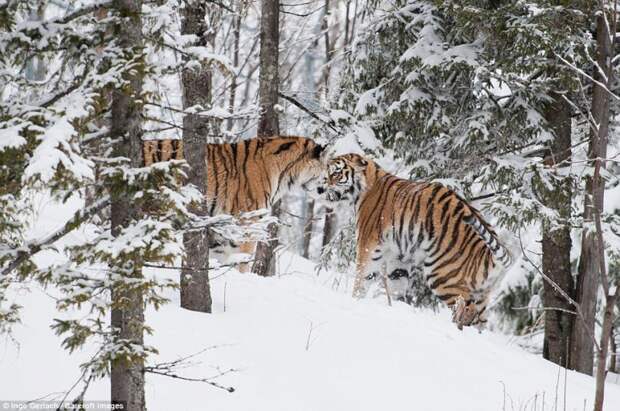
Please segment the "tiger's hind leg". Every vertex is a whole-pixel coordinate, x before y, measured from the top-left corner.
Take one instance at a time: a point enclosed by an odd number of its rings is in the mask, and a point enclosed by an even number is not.
[[[489,296],[488,294],[484,294],[477,299],[475,303],[476,309],[476,316],[471,325],[475,326],[481,332],[486,326],[488,319],[488,315],[487,308],[488,304]]]
[[[475,302],[470,300],[466,300],[462,295],[456,296],[456,300],[452,307],[452,320],[457,326],[459,330],[462,330],[463,326],[470,326],[474,322],[477,317],[477,311]]]
[[[480,331],[484,328],[487,322],[487,315],[486,311],[487,305],[487,296],[477,299],[465,299],[463,296],[459,295],[452,306],[453,315],[452,316],[452,320],[460,330],[465,326],[475,326]]]

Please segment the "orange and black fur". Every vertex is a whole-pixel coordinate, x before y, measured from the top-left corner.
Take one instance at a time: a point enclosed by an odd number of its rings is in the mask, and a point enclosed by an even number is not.
[[[364,282],[366,278],[385,269],[387,274],[400,270],[412,272],[421,267],[427,283],[437,297],[453,309],[453,319],[459,327],[475,324],[481,326],[486,322],[485,312],[490,292],[511,262],[511,255],[499,241],[495,232],[482,217],[479,212],[453,191],[440,184],[424,182],[414,182],[394,176],[381,169],[376,163],[357,154],[347,154],[333,159],[328,163],[327,198],[331,202],[346,201],[353,203],[356,209],[357,256],[357,272],[354,288],[354,296],[364,295]]]
[[[229,144],[207,144],[207,198],[209,215],[226,214],[236,215],[269,207],[294,187],[305,187],[319,178],[324,172],[324,147],[307,138],[282,136],[269,138],[256,138]],[[183,159],[182,140],[155,140],[144,142],[144,156],[146,164],[173,159]],[[240,252],[253,253],[255,243],[243,243],[239,245]],[[229,243],[234,248],[238,247],[233,243]]]

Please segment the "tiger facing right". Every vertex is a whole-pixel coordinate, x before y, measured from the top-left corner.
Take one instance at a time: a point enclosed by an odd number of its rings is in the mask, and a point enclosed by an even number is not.
[[[324,173],[327,152],[324,147],[308,138],[292,136],[277,136],[270,138],[254,138],[228,144],[206,144],[207,178],[207,203],[209,215],[226,214],[238,216],[246,212],[269,208],[283,196],[296,187],[309,190]],[[181,140],[150,140],[143,143],[143,152],[146,165],[161,161],[183,158],[183,145]],[[234,241],[212,232],[210,246],[216,256],[225,261],[235,252],[254,254],[256,242],[252,241]],[[250,268],[245,263],[240,265],[240,271],[246,271]]]
[[[373,161],[356,154],[349,154],[333,158],[328,164],[326,195],[329,202],[348,202],[354,205],[356,214],[357,258],[357,271],[353,292],[353,296],[360,297],[365,293],[364,280],[379,272],[391,273],[404,270],[410,273],[420,268],[428,285],[435,295],[453,309],[453,320],[459,328],[470,325],[484,326],[486,322],[486,310],[490,292],[511,264],[511,255],[498,239],[497,235],[476,209],[454,192],[441,184],[409,181],[387,173]]]

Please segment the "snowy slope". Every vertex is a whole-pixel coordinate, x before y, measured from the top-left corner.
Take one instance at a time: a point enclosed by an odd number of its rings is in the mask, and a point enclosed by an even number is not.
[[[414,311],[400,302],[389,308],[383,298],[354,301],[343,288],[332,290],[334,275],[328,274],[316,275],[310,262],[286,253],[280,261],[280,275],[273,279],[230,272],[213,279],[214,315],[189,312],[178,308],[178,298],[158,312],[148,312],[147,319],[156,331],[147,341],[159,347],[161,361],[169,361],[214,346],[192,360],[196,364],[179,372],[186,376],[202,377],[211,376],[232,368],[236,370],[217,379],[220,384],[234,387],[237,391],[230,393],[196,382],[181,381],[159,376],[149,376],[147,380],[147,401],[149,410],[346,410],[405,409],[410,410],[554,410],[577,410],[590,409],[594,392],[593,379],[573,372],[558,374],[558,367],[518,348],[507,336],[468,329],[460,332],[450,323],[449,312]],[[79,375],[77,365],[88,353],[68,355],[59,348],[59,340],[47,328],[53,315],[53,299],[33,286],[30,292],[24,292],[20,299],[24,306],[23,325],[16,329],[19,348],[11,341],[4,341],[0,354],[0,398],[32,399],[51,394],[50,399],[62,397],[61,392],[69,388]],[[605,410],[620,410],[620,386],[608,384]],[[90,390],[88,399],[107,399],[109,385],[99,381]]]

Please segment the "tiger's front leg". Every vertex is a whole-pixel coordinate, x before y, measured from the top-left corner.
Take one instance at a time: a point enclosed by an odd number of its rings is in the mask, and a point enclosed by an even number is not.
[[[368,277],[374,274],[377,270],[381,268],[382,262],[382,253],[378,246],[378,241],[361,241],[358,237],[357,246],[357,256],[356,275],[353,288],[353,298],[361,298],[365,296],[367,291],[365,284]]]

